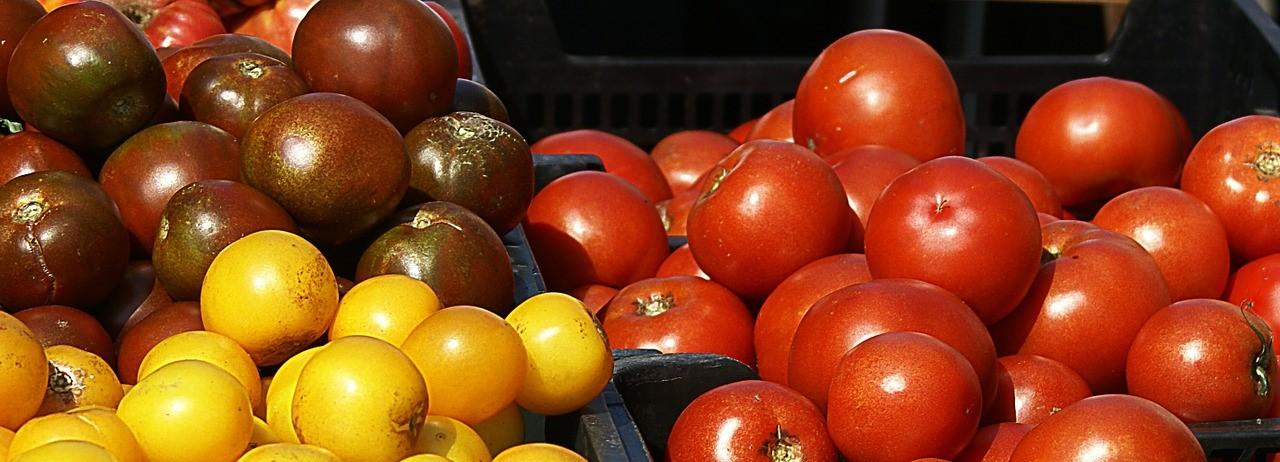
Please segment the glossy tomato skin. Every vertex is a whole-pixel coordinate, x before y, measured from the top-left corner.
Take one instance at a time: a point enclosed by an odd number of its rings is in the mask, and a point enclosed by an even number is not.
[[[665,353],[683,353],[692,352],[721,354],[747,364],[754,364],[755,356],[751,338],[753,319],[746,306],[731,291],[716,283],[689,276],[645,279],[623,288],[608,306],[603,324],[611,349],[655,349]]]
[[[988,409],[985,421],[994,423],[1007,422],[1035,425],[1040,423],[1059,410],[1092,394],[1088,384],[1077,373],[1058,361],[1035,355],[1014,355],[998,358],[996,369],[997,390],[995,399]]]
[[[1193,433],[1172,414],[1148,400],[1126,395],[1103,395],[1088,398],[1066,408],[1032,430],[1019,443],[1010,460],[1014,462],[1053,462],[1094,460],[1140,462],[1204,462],[1206,457]]]
[[[166,75],[166,93],[175,101],[179,101],[185,82],[193,70],[200,64],[213,57],[238,53],[255,53],[271,57],[291,67],[293,62],[287,53],[260,38],[241,34],[218,34],[203,39],[177,50],[161,61]]]
[[[688,225],[689,244],[698,263],[712,278],[747,299],[762,300],[786,277],[809,262],[844,250],[847,246],[854,215],[849,208],[838,179],[829,166],[810,151],[796,144],[770,140],[756,140],[742,145],[713,169],[690,213]]]
[[[439,16],[419,0],[321,0],[315,4],[299,24],[292,49],[296,69],[314,91],[343,93],[365,102],[388,118],[403,134],[427,118],[446,114],[452,105],[457,75],[458,53],[448,26]]]
[[[0,136],[0,185],[25,174],[48,170],[64,170],[88,178],[92,177],[87,166],[75,152],[58,142],[40,133],[29,130],[24,130],[14,134]]]
[[[711,278],[698,266],[696,261],[693,256],[688,244],[684,244],[672,252],[662,263],[659,267],[655,276],[659,278],[677,276],[692,276],[707,280]]]
[[[587,283],[597,283],[614,287],[622,287],[653,275],[667,254],[668,246],[660,218],[641,192],[613,174],[587,171],[574,173],[555,180],[536,195],[529,206],[524,227],[535,255],[551,290],[568,290]]]
[[[965,357],[953,348],[933,337],[915,332],[891,332],[870,338],[843,355],[832,379],[827,419],[829,430],[842,455],[848,460],[865,461],[909,460],[934,456],[951,458],[962,450],[976,432],[983,405],[982,389],[977,376]]]
[[[1230,277],[1224,299],[1235,306],[1250,306],[1254,313],[1266,321],[1273,330],[1280,325],[1280,253],[1258,259],[1243,266]],[[1280,344],[1273,343],[1277,348]]]
[[[96,355],[111,364],[115,364],[115,356],[111,338],[101,324],[92,316],[81,310],[65,306],[48,305],[26,309],[14,313],[14,317],[23,322],[35,335],[42,347],[46,348],[57,345],[69,345]]]
[[[651,202],[655,203],[672,198],[672,191],[658,165],[641,149],[629,141],[615,135],[597,130],[583,129],[555,134],[542,139],[529,147],[534,154],[592,154],[600,158],[606,171],[616,175],[640,190]]]
[[[918,160],[898,150],[881,146],[861,146],[843,150],[825,158],[833,167],[843,186],[850,206],[858,217],[864,230],[871,212],[876,201],[893,180],[919,165]]]
[[[1126,357],[1135,336],[1149,317],[1170,302],[1167,288],[1155,262],[1140,246],[1125,236],[1074,220],[1062,220],[1044,225],[1044,249],[1057,257],[1042,266],[1028,295],[1012,314],[990,329],[1001,354],[1035,354],[1059,361],[1079,373],[1094,393],[1108,393],[1123,390]]]
[[[0,2],[0,9],[6,13],[0,20],[0,117],[8,118],[16,115],[7,92],[7,79],[9,60],[17,44],[27,29],[45,14],[45,9],[35,0],[5,0]]]
[[[956,296],[934,285],[915,280],[899,279],[880,279],[839,289],[815,302],[800,322],[792,342],[788,370],[788,384],[812,400],[821,408],[827,408],[827,392],[841,356],[867,339],[886,332],[903,331],[919,332],[935,337],[958,351],[966,358],[981,381],[984,399],[995,395],[995,348],[980,319]]]
[[[1040,232],[1036,213],[1026,196],[1013,182],[977,161],[961,157],[944,157],[926,163],[899,177],[882,193],[868,222],[865,239],[866,255],[873,276],[879,278],[912,278],[932,283],[951,291],[963,300],[988,324],[998,321],[1013,310],[1034,281],[1040,258]]]
[[[1166,187],[1147,187],[1127,192],[1111,200],[1099,210],[1093,221],[1094,225],[1129,236],[1145,248],[1155,261],[1166,281],[1173,301],[1197,298],[1216,298],[1222,294],[1229,274],[1231,261],[1226,233],[1217,217],[1204,202],[1180,190]]]
[[[662,172],[673,194],[678,195],[696,187],[700,179],[741,143],[720,133],[702,130],[688,130],[671,134],[659,141],[650,153],[650,157]]]
[[[716,388],[701,395],[686,407],[674,424],[668,439],[668,459],[676,461],[736,462],[741,461],[775,462],[781,460],[800,460],[818,462],[836,462],[836,451],[827,432],[823,415],[814,405],[801,395],[783,386],[769,382],[752,380],[733,383]]]
[[[221,18],[206,0],[174,0],[155,11],[145,24],[140,24],[149,41],[155,48],[176,47],[183,47],[210,36],[227,32]]]
[[[1037,212],[1044,213],[1057,217],[1061,217],[1063,213],[1062,204],[1051,184],[1045,176],[1029,164],[1011,157],[997,156],[980,157],[978,160],[1007,178],[1020,188],[1032,203]]]
[[[199,302],[177,302],[161,307],[143,319],[119,337],[118,358],[117,368],[122,382],[131,384],[136,383],[141,364],[147,353],[163,340],[183,332],[203,330]]]
[[[210,58],[194,68],[184,85],[179,103],[181,111],[196,120],[216,126],[238,138],[242,137],[256,118],[278,103],[309,92],[308,86],[289,65],[269,56],[255,53],[238,53]]]
[[[967,447],[958,455],[954,458],[954,462],[1008,462],[1017,445],[1021,440],[1035,426],[1021,423],[1006,422],[987,426],[979,429]]]
[[[758,119],[746,137],[746,141],[765,139],[789,142],[794,142],[793,129],[792,130],[795,99],[781,103]]]
[[[755,118],[746,121],[740,124],[727,134],[730,138],[740,143],[747,141],[747,138],[757,122],[758,122],[759,118]]]
[[[754,334],[754,342],[757,355],[757,369],[762,379],[784,385],[788,384],[787,374],[792,344],[796,331],[804,316],[817,301],[839,289],[872,280],[864,256],[860,254],[839,254],[816,260],[802,267],[778,285],[763,303],[757,316]]]
[[[1186,154],[1174,115],[1159,94],[1140,83],[1104,77],[1095,77],[1066,82],[1050,90],[1033,105],[1019,129],[1015,149],[1017,159],[1027,163],[1046,176],[1065,207],[1108,199],[1126,191],[1140,187],[1174,185]]]
[[[603,310],[612,300],[619,291],[614,288],[597,284],[588,284],[569,291],[567,293],[582,302],[592,314],[600,318],[604,317]]]
[[[1129,394],[1152,400],[1188,423],[1211,421],[1255,419],[1265,416],[1273,401],[1276,375],[1276,356],[1271,348],[1272,332],[1265,322],[1246,309],[1222,301],[1209,299],[1191,299],[1175,303],[1153,315],[1137,335],[1129,352],[1126,373]]]
[[[428,1],[424,2],[431,10],[441,17],[448,27],[456,45],[458,61],[457,74],[457,78],[462,79],[471,79],[473,72],[471,58],[471,48],[466,36],[457,23],[444,6],[434,1]]]
[[[964,154],[965,122],[956,85],[942,58],[927,43],[907,34],[891,30],[875,29],[855,32],[838,39],[820,54],[803,77],[797,90],[794,120],[794,135],[798,143],[809,147],[821,155],[829,155],[850,147],[873,144],[899,149],[924,162],[940,156]]]
[[[273,4],[266,1],[248,14],[229,24],[235,33],[259,38],[277,47],[287,54],[291,52],[298,27],[301,21],[318,0],[278,0]]]
[[[1180,188],[1202,200],[1215,212],[1226,230],[1233,256],[1241,262],[1257,259],[1280,251],[1280,227],[1266,225],[1280,222],[1280,118],[1269,116],[1247,116],[1224,123],[1206,133],[1196,145],[1187,161]]]

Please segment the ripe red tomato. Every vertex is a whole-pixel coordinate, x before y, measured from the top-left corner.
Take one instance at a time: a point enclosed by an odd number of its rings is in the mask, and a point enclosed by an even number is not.
[[[996,397],[987,410],[985,422],[1013,422],[1032,425],[1040,423],[1054,413],[1077,401],[1093,395],[1089,386],[1079,374],[1060,362],[1040,356],[1023,354],[1003,357],[997,360],[996,372],[997,388]]]
[[[1140,83],[1104,77],[1095,77],[1066,82],[1045,93],[1031,108],[1018,132],[1015,149],[1017,158],[1029,164],[1047,177],[1064,205],[1071,206],[1106,200],[1131,189],[1175,184],[1186,153],[1174,114],[1160,95]]]
[[[692,276],[707,280],[711,278],[698,266],[696,261],[693,256],[688,244],[684,244],[671,253],[662,263],[655,276],[660,278],[676,276]]]
[[[728,136],[732,139],[740,143],[746,142],[749,135],[760,118],[756,118],[745,121],[729,132]]]
[[[206,0],[174,0],[155,11],[145,23],[141,25],[145,34],[152,45],[157,48],[186,46],[206,37],[227,32],[221,18]]]
[[[1244,306],[1248,304],[1259,317],[1266,321],[1273,330],[1280,329],[1280,253],[1258,259],[1243,266],[1230,278],[1226,292],[1225,300],[1236,306]],[[1273,347],[1280,352],[1280,340]]]
[[[788,460],[814,462],[837,461],[836,451],[827,432],[824,416],[815,406],[801,395],[783,386],[769,382],[752,380],[733,383],[716,388],[701,395],[686,407],[673,426],[668,441],[668,459],[674,461],[732,462],[753,461],[766,462]]]
[[[788,100],[775,107],[758,119],[747,136],[746,140],[766,139],[789,142],[794,142],[793,129],[794,100]]]
[[[254,36],[263,39],[287,53],[291,53],[293,41],[298,25],[318,0],[276,0],[275,2],[262,5],[258,7],[238,21],[229,23],[234,33]]]
[[[825,158],[833,167],[844,188],[849,205],[860,219],[861,225],[865,229],[871,211],[877,199],[893,180],[920,164],[918,160],[898,150],[881,146],[860,146],[841,151]]]
[[[672,198],[672,191],[657,164],[641,149],[629,141],[615,135],[597,130],[582,129],[555,134],[542,139],[530,146],[531,153],[540,154],[593,154],[600,158],[606,171],[617,175],[637,188],[653,203]]]
[[[673,194],[677,196],[684,192],[696,187],[699,180],[740,144],[727,136],[716,132],[701,130],[690,130],[673,133],[662,139],[653,148],[650,157],[662,172]]]
[[[689,276],[646,279],[627,286],[620,291],[606,309],[603,325],[612,349],[655,349],[665,353],[697,352],[722,354],[747,364],[754,364],[755,360],[751,337],[753,326],[752,316],[745,305],[729,290],[713,282]]]
[[[1273,225],[1280,222],[1280,118],[1268,116],[1247,116],[1227,122],[1209,131],[1196,145],[1187,161],[1181,184],[1182,189],[1202,200],[1215,212],[1226,230],[1233,256],[1242,262],[1257,259],[1280,251],[1280,226]]]
[[[934,456],[950,458],[958,454],[976,432],[983,405],[983,395],[978,377],[964,356],[955,349],[933,337],[915,332],[891,332],[872,337],[851,350],[840,360],[831,383],[831,399],[827,415],[829,431],[845,459],[857,461],[909,460]]]
[[[691,249],[700,267],[715,280],[750,300],[762,300],[788,275],[811,261],[840,252],[847,247],[854,215],[848,206],[839,180],[829,166],[810,151],[796,144],[769,140],[756,140],[742,145],[710,172],[699,199],[695,203],[688,218],[688,236]]]
[[[787,372],[793,340],[800,322],[813,305],[822,298],[839,289],[871,280],[865,257],[860,254],[840,254],[823,258],[805,265],[779,284],[764,302],[757,316],[754,335],[758,371],[762,379],[782,384],[788,384]]]
[[[653,275],[667,254],[668,246],[665,233],[656,211],[640,192],[615,175],[601,172],[585,171],[564,176],[549,184],[532,199],[524,223],[528,239],[548,285],[551,290],[568,290],[589,283],[620,287]]]
[[[1008,178],[1025,193],[1037,212],[1044,213],[1057,217],[1061,217],[1063,213],[1062,205],[1052,185],[1044,175],[1034,168],[1024,162],[1011,157],[995,156],[990,156],[976,159],[989,167]]]
[[[877,201],[868,223],[865,239],[866,255],[873,276],[877,278],[912,278],[935,284],[954,293],[963,300],[988,324],[1000,320],[1016,307],[1034,281],[1040,258],[1040,230],[1036,213],[1026,196],[1013,182],[978,161],[961,157],[946,157],[927,162],[894,180]]]
[[[819,407],[826,408],[828,388],[840,357],[867,339],[886,332],[911,331],[931,335],[954,348],[967,358],[983,385],[983,398],[995,396],[995,349],[982,321],[956,296],[932,284],[909,279],[878,279],[838,290],[818,300],[804,316],[796,330],[792,344],[787,374],[789,385],[815,402]]]
[[[657,203],[656,208],[668,236],[687,236],[688,215],[694,203],[701,195],[699,190],[687,190],[676,194],[673,198]]]
[[[588,284],[569,291],[568,294],[581,301],[594,315],[603,316],[602,311],[619,291],[614,288],[597,284]]]
[[[1276,374],[1276,356],[1271,348],[1272,332],[1267,324],[1248,310],[1223,301],[1208,299],[1192,299],[1175,303],[1153,315],[1138,333],[1129,352],[1126,373],[1129,394],[1152,400],[1186,422],[1253,419],[1263,417],[1273,403]]]
[[[954,462],[1008,462],[1020,440],[1035,426],[1021,423],[1004,422],[987,426],[979,429],[969,444],[960,454],[955,457]]]
[[[956,85],[944,61],[929,45],[910,35],[895,31],[878,29],[860,31],[845,36],[828,46],[815,60],[802,79],[797,90],[794,120],[794,134],[798,143],[809,147],[821,155],[828,155],[852,147],[871,144],[892,147],[923,161],[946,155],[964,154],[965,122]]]
[[[1226,233],[1216,215],[1199,199],[1182,191],[1166,187],[1147,187],[1127,192],[1113,199],[1100,209],[1092,222],[1097,226],[1129,236],[1145,248],[1154,259],[1168,286],[1171,298],[1175,301],[1197,298],[1216,298],[1222,294],[1230,271],[1230,256]]]
[[[1042,227],[1046,224],[1061,220],[1060,218],[1044,213],[1037,213],[1038,218],[1040,226]]]
[[[458,67],[457,78],[472,80],[473,72],[473,68],[471,60],[471,48],[466,36],[456,21],[444,6],[434,1],[428,1],[424,2],[429,8],[439,15],[449,28],[451,32],[457,50],[458,62]]]
[[[1081,375],[1095,393],[1109,393],[1124,390],[1125,359],[1135,336],[1150,316],[1170,302],[1167,288],[1155,262],[1140,246],[1125,236],[1074,220],[1061,220],[1043,226],[1044,249],[1056,258],[1042,266],[1031,289],[1024,300],[1012,314],[990,329],[1001,354],[1035,354],[1059,361]]]
[[[1018,445],[1011,458],[1012,462],[1052,462],[1094,460],[1137,462],[1204,462],[1206,457],[1193,433],[1173,415],[1156,404],[1141,398],[1125,395],[1103,395],[1085,399],[1064,409],[1030,431]]]

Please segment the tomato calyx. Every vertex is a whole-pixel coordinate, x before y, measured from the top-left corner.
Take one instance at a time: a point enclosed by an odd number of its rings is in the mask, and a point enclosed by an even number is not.
[[[24,129],[23,124],[18,122],[3,118],[0,118],[0,135],[11,135],[21,133]]]
[[[1250,371],[1255,384],[1255,391],[1258,396],[1267,396],[1270,392],[1270,383],[1271,361],[1274,356],[1273,347],[1273,335],[1268,325],[1253,313],[1253,300],[1245,300],[1241,305],[1241,313],[1246,323],[1259,339],[1261,345],[1258,351],[1251,359]]]
[[[1245,164],[1254,169],[1257,176],[1260,181],[1267,181],[1275,178],[1280,177],[1280,145],[1272,143],[1259,146],[1257,155]]]
[[[140,26],[144,26],[148,25],[155,15],[155,10],[151,9],[146,6],[134,3],[129,3],[120,7],[119,11],[131,21]]]
[[[48,205],[41,194],[37,193],[33,193],[23,197],[16,207],[16,212],[13,217],[13,222],[19,224],[33,224],[45,214],[48,208]]]
[[[409,223],[411,227],[421,230],[434,225],[441,224],[448,226],[460,232],[464,232],[460,226],[445,219],[438,219],[429,211],[425,209],[420,209],[415,215],[412,221]]]
[[[646,298],[642,297],[636,298],[633,302],[636,315],[651,317],[660,315],[676,307],[676,302],[673,294],[669,292],[664,293],[653,293]]]
[[[781,425],[777,425],[775,433],[762,445],[760,449],[762,454],[766,456],[771,462],[800,462],[804,461],[803,447],[798,437],[790,433],[784,432]]]
[[[711,176],[709,180],[708,185],[705,191],[702,195],[702,199],[704,199],[717,191],[720,186],[729,173],[729,168],[722,166],[717,166],[714,175]]]
[[[256,63],[247,59],[237,60],[235,64],[236,70],[241,74],[251,79],[257,79],[262,77],[265,71]]]
[[[54,363],[50,362],[48,366],[49,371],[48,378],[48,390],[69,405],[74,402],[75,398],[83,393],[85,386],[74,378],[71,372],[64,370]]]

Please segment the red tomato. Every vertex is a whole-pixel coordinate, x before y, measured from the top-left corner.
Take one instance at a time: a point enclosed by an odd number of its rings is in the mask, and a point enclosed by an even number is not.
[[[1280,226],[1273,225],[1280,222],[1280,118],[1268,116],[1247,116],[1227,122],[1209,131],[1196,145],[1187,161],[1181,184],[1182,189],[1202,200],[1215,212],[1226,230],[1233,256],[1242,262],[1257,259],[1280,251]]]
[[[960,157],[946,157],[927,162],[894,180],[877,201],[868,223],[865,239],[867,260],[875,278],[913,278],[939,285],[961,297],[988,325],[1000,320],[1016,307],[1034,280],[1040,259],[1040,230],[1036,213],[1026,196],[1013,182],[976,160]]]
[[[662,172],[673,194],[677,196],[684,192],[696,187],[699,180],[741,143],[719,133],[702,130],[689,130],[674,133],[664,138],[656,144],[651,153],[651,158]]]
[[[895,31],[878,29],[855,32],[835,41],[818,56],[800,82],[796,97],[794,133],[798,143],[809,147],[821,155],[829,155],[851,147],[873,144],[895,148],[923,161],[946,155],[960,155],[964,153],[965,121],[956,85],[944,61],[929,45],[910,35]]]
[[[1262,418],[1271,406],[1276,375],[1276,357],[1271,348],[1272,332],[1265,322],[1247,310],[1222,301],[1209,299],[1193,299],[1175,303],[1153,315],[1137,335],[1129,352],[1126,373],[1129,394],[1152,400],[1187,423]]]
[[[780,104],[758,119],[747,136],[746,140],[766,139],[789,142],[794,142],[792,126],[793,122],[794,100],[789,100]]]
[[[969,444],[959,455],[955,457],[954,462],[1008,462],[1017,445],[1021,440],[1034,426],[1025,424],[1007,422],[987,426],[979,429]]]
[[[427,6],[440,16],[450,29],[457,50],[458,62],[458,69],[457,78],[468,79],[472,79],[473,74],[470,45],[466,36],[456,21],[444,6],[434,1],[424,1]]]
[[[698,266],[696,261],[693,256],[688,244],[684,244],[671,253],[662,263],[655,276],[661,278],[676,276],[692,276],[707,280],[711,278]]]
[[[677,194],[671,199],[660,202],[655,206],[668,236],[687,236],[688,215],[694,203],[702,194],[697,190],[687,190]]]
[[[606,171],[617,175],[639,189],[651,202],[656,203],[672,197],[672,192],[658,165],[643,150],[621,137],[597,130],[581,129],[556,134],[546,137],[529,147],[532,153],[539,154],[592,154],[600,157]]]
[[[1072,80],[1051,89],[1033,105],[1019,129],[1015,149],[1017,158],[1029,164],[1047,177],[1064,205],[1071,206],[1105,200],[1134,188],[1175,184],[1186,152],[1181,143],[1179,128],[1173,113],[1160,95],[1140,83],[1103,77]]]
[[[754,364],[755,360],[751,339],[753,319],[746,306],[729,290],[713,282],[689,276],[644,279],[622,289],[608,306],[603,324],[612,349],[654,349],[666,353],[696,352],[722,354],[747,364]]]
[[[272,4],[265,4],[255,9],[241,20],[231,23],[233,32],[258,37],[278,47],[287,53],[291,53],[294,35],[301,21],[318,0],[277,0]]]
[[[984,397],[993,397],[995,390],[995,348],[981,320],[956,296],[932,284],[909,279],[880,279],[840,289],[818,300],[804,316],[796,330],[791,347],[787,377],[790,386],[811,399],[820,407],[826,408],[828,388],[840,357],[867,339],[886,332],[911,331],[931,335],[953,347],[968,359],[983,385]]]
[[[824,159],[832,165],[843,186],[850,206],[861,221],[861,226],[865,228],[872,209],[877,199],[893,180],[920,164],[918,160],[898,150],[880,146],[860,146],[841,151]]]
[[[762,379],[782,384],[788,384],[787,372],[793,340],[799,325],[804,316],[817,301],[839,289],[872,280],[863,254],[840,254],[823,258],[805,265],[779,284],[764,302],[757,316],[754,335],[758,371]]]
[[[206,0],[175,0],[157,10],[142,27],[145,34],[152,45],[156,48],[186,46],[206,37],[227,32],[219,15]]]
[[[1038,220],[1041,227],[1049,223],[1055,222],[1060,220],[1060,218],[1044,213],[1037,213]]]
[[[1199,199],[1182,191],[1166,187],[1147,187],[1125,193],[1111,200],[1098,213],[1092,222],[1097,226],[1126,235],[1138,242],[1153,257],[1169,288],[1171,299],[1175,301],[1196,298],[1216,298],[1222,294],[1230,271],[1230,256],[1226,233],[1216,215]]]
[[[1167,288],[1155,262],[1140,246],[1125,236],[1074,220],[1061,220],[1044,226],[1044,249],[1056,258],[1043,265],[1026,298],[1012,314],[990,329],[1001,354],[1035,354],[1059,361],[1081,375],[1095,393],[1109,393],[1124,390],[1125,359],[1135,336],[1150,316],[1170,302]]]
[[[754,118],[746,121],[736,127],[727,134],[732,139],[740,143],[746,142],[749,135],[760,118]]]
[[[827,415],[829,431],[845,459],[857,461],[893,461],[936,456],[949,458],[958,454],[976,432],[983,405],[983,395],[978,377],[964,356],[953,348],[933,337],[915,332],[891,332],[870,338],[851,350],[840,360],[831,383],[831,400]]]
[[[998,358],[996,369],[997,390],[995,399],[989,408],[984,422],[1012,422],[1035,425],[1040,423],[1054,413],[1077,401],[1093,395],[1089,386],[1079,374],[1060,362],[1040,356],[1023,354]]]
[[[1037,212],[1045,213],[1057,217],[1061,217],[1063,213],[1062,205],[1051,184],[1045,176],[1033,167],[1015,158],[998,156],[989,156],[976,159],[989,167],[1008,178],[1025,193]]]
[[[1018,445],[1011,459],[1014,462],[1110,461],[1141,462],[1204,462],[1206,457],[1193,433],[1173,415],[1156,404],[1141,398],[1125,395],[1103,395],[1085,399],[1064,409],[1030,431]]]
[[[1273,330],[1280,329],[1280,253],[1258,259],[1243,266],[1230,278],[1224,299],[1236,306],[1249,305],[1256,314],[1268,323]],[[1280,342],[1273,343],[1275,351],[1280,351]]]
[[[796,144],[769,140],[758,140],[745,143],[713,169],[689,215],[688,224],[689,243],[699,266],[716,281],[748,299],[761,300],[789,275],[811,261],[840,252],[847,247],[853,215],[848,206],[839,180],[829,166],[810,151]]]
[[[568,294],[583,302],[586,307],[595,315],[600,316],[602,311],[618,292],[618,290],[607,286],[596,284],[588,284],[569,291]]]
[[[620,287],[653,275],[667,254],[668,245],[658,213],[639,191],[615,175],[601,172],[585,171],[564,176],[552,182],[536,195],[531,202],[523,225],[550,290],[568,290],[589,283]]]
[[[768,382],[751,380],[733,383],[716,388],[701,395],[686,407],[673,426],[668,441],[668,459],[674,461],[726,462],[758,461],[765,462],[792,460],[810,462],[837,461],[836,451],[828,435],[823,415],[813,404],[799,394],[783,386]]]

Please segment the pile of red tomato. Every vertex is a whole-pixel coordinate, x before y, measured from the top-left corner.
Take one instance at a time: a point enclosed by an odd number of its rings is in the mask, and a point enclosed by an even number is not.
[[[1196,141],[1171,101],[1138,82],[1100,77],[1063,82],[1037,100],[1019,127],[1014,157],[964,158],[965,122],[956,85],[940,55],[914,36],[873,29],[846,35],[821,52],[798,85],[795,98],[728,134],[691,130],[672,134],[647,153],[623,139],[599,131],[579,130],[548,136],[531,147],[538,154],[596,153],[607,171],[570,173],[534,196],[524,225],[550,289],[574,293],[599,313],[612,347],[723,354],[757,368],[762,380],[731,384],[708,392],[683,411],[670,434],[668,456],[672,461],[791,460],[910,461],[1203,461],[1206,457],[1187,423],[1279,416],[1273,329],[1280,318],[1280,117],[1246,116],[1220,124]],[[667,236],[687,236],[688,244],[669,253]]]

